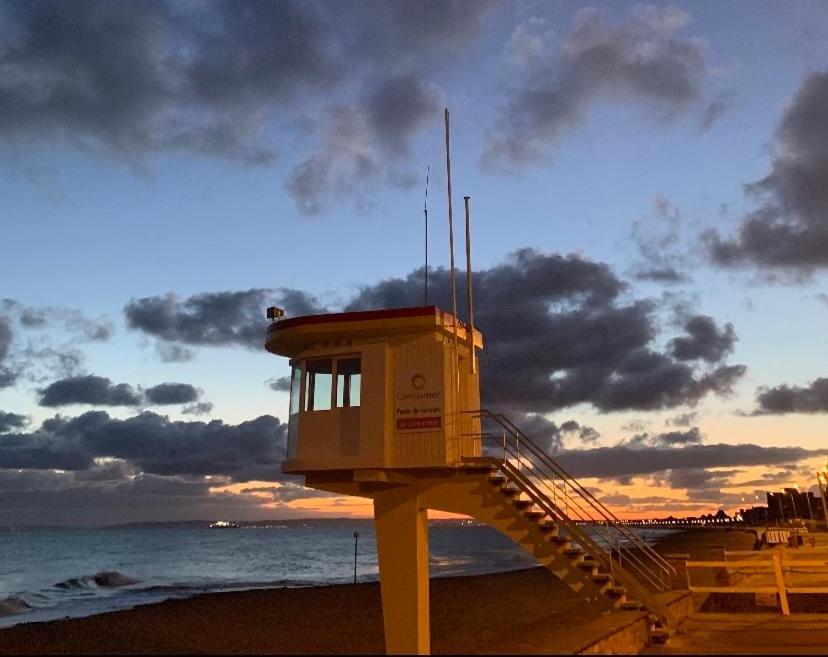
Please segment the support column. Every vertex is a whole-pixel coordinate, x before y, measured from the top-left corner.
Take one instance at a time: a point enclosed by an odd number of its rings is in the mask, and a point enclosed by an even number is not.
[[[416,488],[402,487],[377,494],[374,499],[374,516],[380,576],[386,648],[387,654],[430,654],[428,535],[427,509],[422,507]]]

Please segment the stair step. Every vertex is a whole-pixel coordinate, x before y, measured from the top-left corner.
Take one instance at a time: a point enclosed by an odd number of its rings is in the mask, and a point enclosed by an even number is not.
[[[530,510],[525,512],[525,515],[531,519],[538,519],[542,518],[546,516],[546,512],[538,510]]]
[[[615,585],[609,589],[608,594],[612,596],[617,597],[625,596],[627,592],[626,587]]]
[[[613,582],[613,575],[606,573],[600,573],[600,572],[592,575],[592,580],[597,583],[598,582]]]
[[[597,561],[586,559],[578,563],[578,568],[585,570],[593,570],[597,571],[599,565]]]
[[[640,602],[635,600],[626,600],[620,605],[620,609],[625,610],[631,610],[638,611],[644,609],[644,605]]]
[[[544,534],[557,533],[559,529],[558,525],[552,522],[547,522],[545,523],[541,523],[539,526],[540,529]]]
[[[503,488],[501,492],[506,496],[514,496],[519,495],[521,491],[519,489],[509,486]]]
[[[668,641],[670,637],[670,633],[667,629],[663,628],[650,629],[649,636],[650,643],[663,645]]]
[[[530,509],[535,503],[531,500],[526,500],[518,499],[513,502],[516,507],[520,510]]]
[[[489,481],[492,485],[497,486],[502,486],[506,484],[507,480],[505,476],[501,475],[494,474],[489,476]]]
[[[584,552],[582,548],[578,546],[569,546],[571,547],[566,547],[562,550],[565,555],[572,557],[578,557],[583,556]]]

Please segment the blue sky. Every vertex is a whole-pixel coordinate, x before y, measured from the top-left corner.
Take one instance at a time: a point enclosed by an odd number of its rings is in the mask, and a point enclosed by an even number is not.
[[[288,398],[265,383],[288,372],[284,361],[231,342],[209,346],[181,341],[195,356],[187,362],[162,362],[155,349],[157,334],[127,325],[123,307],[132,299],[272,288],[300,289],[331,310],[344,307],[366,286],[410,273],[422,264],[422,208],[425,171],[430,166],[431,264],[447,265],[442,106],[451,108],[455,215],[460,218],[463,194],[472,196],[475,268],[489,271],[522,247],[606,264],[627,286],[617,302],[650,299],[655,336],[649,347],[664,350],[682,329],[676,306],[686,315],[705,315],[736,332],[726,362],[747,366],[727,395],[707,394],[684,405],[602,411],[589,402],[557,408],[544,417],[559,424],[570,417],[601,432],[600,446],[618,445],[637,432],[626,428],[635,420],[655,437],[678,412],[693,412],[707,444],[740,443],[822,449],[826,406],[743,417],[757,408],[757,388],[787,385],[803,389],[828,373],[824,260],[799,267],[744,259],[736,266],[714,261],[701,236],[711,228],[728,240],[760,202],[744,190],[773,171],[781,148],[776,132],[811,75],[827,76],[828,8],[823,2],[658,4],[542,2],[421,6],[416,12],[390,2],[382,12],[365,3],[285,5],[286,9],[324,26],[293,64],[277,67],[292,56],[289,20],[277,15],[273,36],[234,31],[234,9],[220,3],[165,5],[125,3],[135,26],[150,15],[165,25],[160,55],[238,65],[234,52],[268,54],[268,70],[234,69],[231,83],[212,72],[214,87],[196,94],[175,77],[162,94],[141,84],[144,41],[118,37],[119,21],[101,25],[87,15],[67,19],[68,4],[4,2],[0,14],[0,216],[4,246],[0,267],[0,296],[59,317],[67,308],[113,326],[108,340],[85,341],[51,321],[41,329],[23,329],[9,311],[13,334],[8,361],[22,368],[26,346],[47,345],[84,354],[73,371],[57,372],[47,360],[21,369],[14,385],[0,389],[0,411],[29,416],[29,433],[57,411],[70,418],[96,408],[94,404],[38,406],[38,391],[61,377],[94,375],[145,388],[164,382],[189,382],[214,404],[211,414],[196,419],[171,406],[152,411],[186,421],[220,419],[232,425],[267,414],[284,419]],[[129,103],[109,115],[81,116],[58,97],[56,82],[95,85],[97,68],[119,71],[128,90],[101,84],[87,110],[107,108],[107,93],[122,93]],[[528,88],[568,89],[571,104],[547,136],[508,103]],[[504,120],[524,142],[540,134],[541,157],[509,162],[501,156],[494,173],[480,163],[493,134],[505,133]],[[334,174],[314,180],[329,189],[319,212],[306,213],[288,184],[300,165],[314,157]],[[635,280],[648,258],[635,238],[635,224],[645,234],[665,238],[657,252],[684,277],[679,283]],[[589,37],[653,68],[614,73],[592,66],[582,53]],[[169,131],[201,125],[226,121],[236,142],[163,142]],[[39,51],[30,17],[40,12],[51,17],[62,37]],[[339,67],[331,74],[304,70],[312,48],[336,53]],[[275,156],[264,163],[241,161],[240,150],[271,149]],[[379,95],[387,81],[414,87],[398,98]],[[113,417],[129,418],[141,409],[113,406],[104,409]],[[575,29],[590,15],[600,25],[586,38]],[[217,41],[198,53],[211,24]],[[715,103],[721,109],[707,127],[702,119]],[[269,11],[256,3],[240,3],[252,14]],[[686,74],[689,87],[682,91],[672,83]],[[811,118],[825,130],[825,109]],[[27,110],[9,98],[26,96]],[[590,448],[570,439],[568,448]]]

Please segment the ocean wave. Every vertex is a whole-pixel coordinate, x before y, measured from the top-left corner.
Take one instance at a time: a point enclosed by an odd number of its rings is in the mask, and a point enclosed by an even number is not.
[[[12,596],[4,599],[0,599],[0,618],[17,614],[22,613],[31,609],[31,606],[23,599],[17,596]]]
[[[53,585],[58,589],[67,590],[102,588],[117,588],[135,584],[140,581],[117,571],[103,571],[92,575],[84,576],[76,578],[71,578]]]

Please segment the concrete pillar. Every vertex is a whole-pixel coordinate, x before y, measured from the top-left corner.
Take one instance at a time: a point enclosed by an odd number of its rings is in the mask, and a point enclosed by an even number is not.
[[[430,654],[428,527],[427,509],[423,507],[415,489],[406,486],[377,494],[374,500],[374,516],[381,587],[386,649],[388,654]]]

